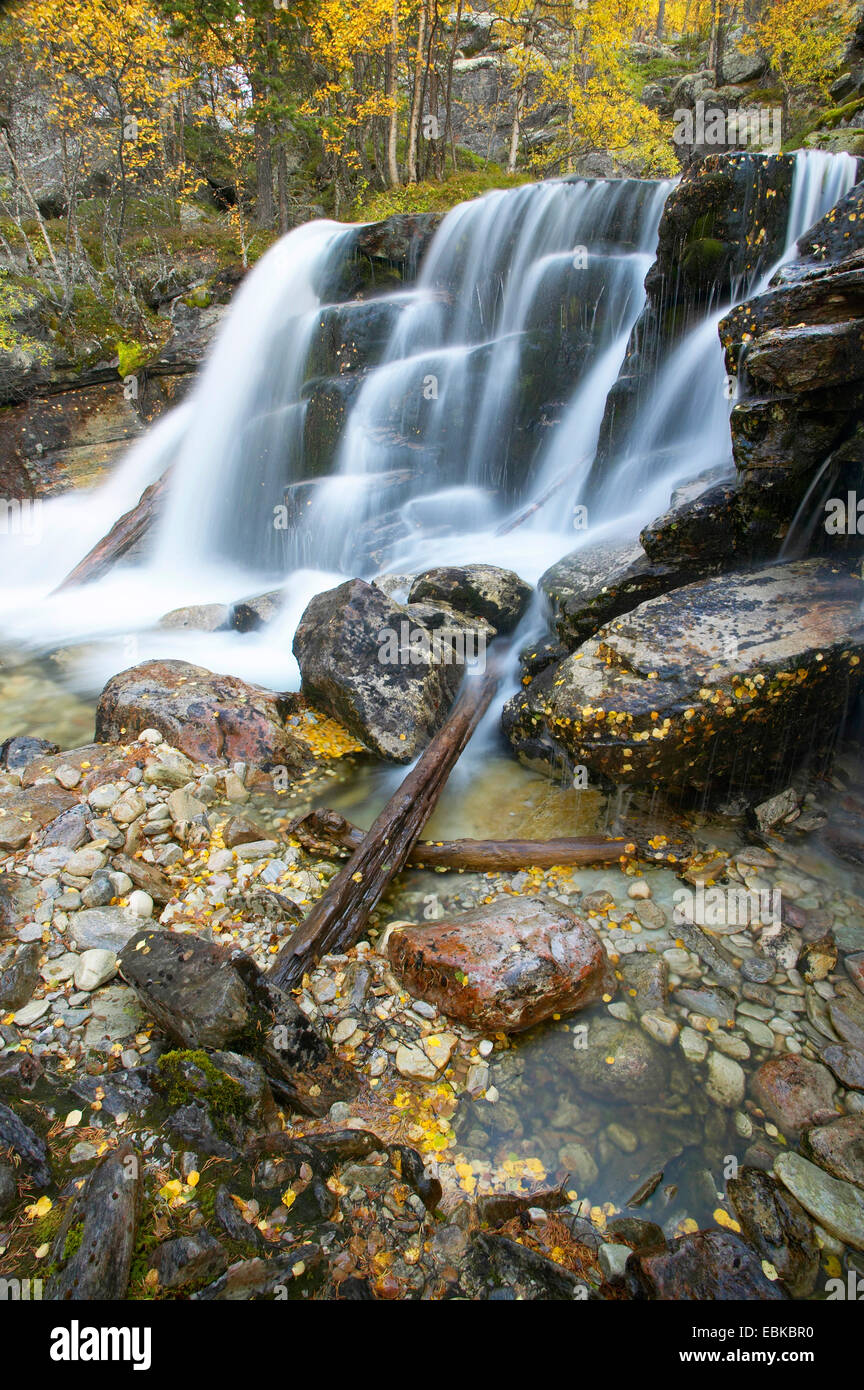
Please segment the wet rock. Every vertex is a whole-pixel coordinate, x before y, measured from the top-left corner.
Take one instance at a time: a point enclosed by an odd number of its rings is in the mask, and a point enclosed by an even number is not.
[[[36,1086],[42,1078],[43,1074],[42,1066],[38,1059],[26,1053],[17,1053],[0,1059],[0,1094],[15,1099],[26,1097]]]
[[[49,823],[37,843],[40,850],[52,847],[61,847],[74,851],[86,843],[89,837],[88,833],[89,809],[83,805],[75,805],[59,815]]]
[[[79,800],[77,792],[66,790],[55,782],[38,782],[29,786],[23,784],[21,789],[4,798],[2,802],[2,808],[5,816],[23,819],[30,823],[30,830],[40,829],[47,826],[64,812],[77,805]],[[37,764],[30,764],[31,769]]]
[[[645,953],[623,957],[619,963],[618,970],[622,977],[622,988],[632,1000],[633,1006],[639,1014],[651,1010],[663,1012],[668,1004],[668,964],[661,955]]]
[[[108,1054],[116,1043],[122,1043],[139,1032],[146,1022],[145,1016],[132,990],[121,984],[104,987],[90,999],[91,1016],[85,1028],[84,1039],[85,1047]]]
[[[738,1062],[713,1049],[708,1058],[708,1076],[706,1084],[706,1093],[718,1104],[727,1108],[734,1108],[742,1103],[746,1090],[746,1075]]]
[[[288,1290],[297,1285],[300,1274],[315,1273],[323,1264],[323,1258],[318,1246],[297,1246],[286,1259],[255,1259],[233,1263],[222,1276],[204,1289],[192,1294],[194,1301],[253,1301],[286,1297]]]
[[[627,1262],[626,1281],[632,1297],[662,1300],[707,1301],[771,1301],[782,1300],[785,1296],[781,1288],[767,1279],[755,1254],[737,1235],[725,1231],[701,1231],[672,1241],[667,1252],[635,1252]]]
[[[25,736],[8,737],[0,746],[0,767],[13,771],[20,772],[38,757],[47,754],[55,754],[59,752],[58,746],[40,738]]]
[[[776,794],[754,807],[752,813],[756,825],[763,831],[767,831],[782,823],[798,811],[800,804],[800,796],[795,788],[790,787],[781,792]]]
[[[295,635],[293,649],[302,673],[304,694],[317,706],[338,719],[351,733],[379,756],[398,762],[411,762],[445,720],[464,673],[464,665],[452,659],[453,652],[445,641],[439,648],[431,643],[431,630],[408,605],[395,604],[377,587],[354,579],[315,597],[306,608]],[[410,645],[412,634],[419,634],[415,652]]]
[[[834,1079],[826,1067],[800,1056],[789,1055],[769,1059],[754,1074],[751,1081],[751,1094],[755,1102],[786,1134],[797,1135],[805,1127],[833,1118],[836,1114]]]
[[[388,952],[392,966],[408,991],[451,1016],[478,1028],[511,1032],[523,1030],[555,1013],[568,1013],[584,1008],[616,988],[601,941],[594,930],[563,905],[545,898],[519,899],[501,897],[461,916],[420,927],[397,927],[389,937]]]
[[[161,628],[213,632],[230,628],[231,610],[226,604],[213,603],[180,608],[171,611],[162,616],[157,625]]]
[[[252,1025],[253,1010],[248,991],[223,950],[196,935],[134,929],[120,957],[120,973],[135,990],[145,1007],[167,1033],[185,1048],[225,1048]]]
[[[739,497],[734,484],[723,482],[701,490],[697,496],[674,505],[640,533],[640,541],[650,562],[657,566],[674,566],[683,577],[695,578],[731,564],[736,552],[740,528]]]
[[[680,785],[682,777],[697,786],[719,785],[739,767],[767,779],[807,753],[838,724],[860,685],[861,657],[864,652],[864,587],[859,579],[818,560],[701,581],[641,605],[635,612],[606,625],[572,657],[542,673],[505,707],[504,729],[522,760],[560,759],[617,783]]]
[[[0,1219],[1,1221],[17,1202],[18,1191],[15,1170],[10,1166],[4,1163],[0,1163]]]
[[[727,1181],[727,1193],[746,1237],[762,1257],[772,1264],[790,1295],[797,1298],[806,1298],[814,1289],[819,1272],[820,1252],[812,1222],[803,1209],[768,1173],[756,1168],[743,1168],[737,1177]]]
[[[613,619],[687,581],[678,567],[652,563],[638,544],[614,545],[605,542],[578,550],[560,560],[541,576],[538,586],[549,602],[555,629],[562,643],[571,651]]]
[[[34,943],[16,946],[13,942],[6,945],[0,945],[0,1010],[18,1010],[31,998],[39,979],[39,969],[40,947]]]
[[[228,1257],[220,1242],[203,1229],[190,1236],[179,1236],[159,1244],[149,1257],[149,1267],[157,1271],[160,1288],[182,1289],[205,1280],[212,1280],[223,1274],[228,1264]]]
[[[858,1250],[864,1250],[864,1193],[857,1187],[833,1177],[807,1159],[794,1152],[782,1152],[774,1161],[774,1173],[819,1225],[845,1243]]]
[[[471,1243],[467,1258],[468,1275],[478,1291],[478,1296],[488,1298],[492,1289],[511,1288],[517,1297],[532,1300],[566,1301],[588,1297],[588,1285],[569,1270],[503,1235],[480,1233]]]
[[[864,1002],[850,986],[846,986],[848,993],[840,994],[843,984],[837,986],[839,996],[828,1001],[828,1012],[831,1024],[843,1043],[860,1051],[864,1050]]]
[[[141,931],[129,941],[120,958],[120,971],[165,1031],[187,1049],[228,1049],[233,1047],[259,1056],[278,1095],[310,1113],[324,1114],[335,1101],[353,1097],[357,1083],[350,1068],[339,1062],[294,1001],[259,973],[252,960],[238,953],[231,955],[194,934],[149,930]]]
[[[471,565],[459,568],[445,567],[425,571],[415,578],[408,596],[409,604],[442,601],[457,611],[469,617],[485,619],[499,633],[508,633],[516,627],[527,609],[533,590],[513,572],[488,565]]]
[[[227,1158],[236,1158],[254,1133],[275,1116],[275,1108],[263,1070],[257,1062],[234,1053],[219,1051],[209,1056],[200,1050],[165,1053],[159,1060],[154,1075],[154,1086],[164,1096],[169,1109],[165,1124],[196,1152]]]
[[[822,1056],[825,1062],[843,1086],[849,1089],[864,1091],[864,1051],[851,1047],[836,1045],[830,1045],[824,1049]]]
[[[136,932],[140,924],[135,917],[119,907],[100,907],[80,911],[70,915],[69,934],[77,950],[82,952],[94,949],[113,951],[118,955],[127,942]]]
[[[669,1064],[665,1049],[655,1042],[636,1025],[611,1018],[600,1018],[589,1023],[585,1047],[576,1047],[567,1055],[566,1067],[575,1087],[593,1097],[613,1103],[644,1105],[661,1102],[669,1078]]]
[[[67,1208],[52,1249],[52,1263],[60,1266],[47,1285],[46,1296],[50,1301],[120,1300],[125,1296],[130,1274],[142,1188],[142,1165],[139,1156],[126,1144],[112,1152],[91,1172]]]
[[[271,621],[281,609],[286,598],[282,590],[278,589],[242,600],[235,604],[232,611],[232,627],[241,632],[257,630]]]
[[[130,741],[146,728],[156,728],[171,745],[197,761],[239,760],[265,768],[281,766],[297,771],[309,762],[309,753],[283,725],[284,705],[280,696],[230,676],[217,675],[184,661],[150,661],[131,668],[112,678],[101,693],[96,714],[96,737],[100,742]]]
[[[0,1151],[8,1149],[19,1159],[25,1171],[31,1175],[35,1183],[40,1187],[47,1187],[51,1181],[47,1150],[41,1139],[5,1104],[0,1103]]]
[[[857,1114],[841,1117],[824,1126],[813,1127],[802,1134],[801,1146],[803,1154],[835,1177],[860,1187],[864,1187],[864,1116]]]
[[[126,874],[137,888],[148,894],[154,903],[162,907],[172,899],[175,891],[170,879],[158,866],[131,857],[125,854],[117,854],[112,861],[113,868],[117,871]]]

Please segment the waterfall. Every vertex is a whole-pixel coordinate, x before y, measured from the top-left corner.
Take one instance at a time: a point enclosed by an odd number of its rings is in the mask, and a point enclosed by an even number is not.
[[[670,182],[562,179],[493,193],[452,210],[435,233],[415,285],[383,298],[391,328],[377,365],[365,372],[350,402],[331,474],[313,485],[303,524],[279,532],[272,521],[287,484],[308,478],[304,449],[309,363],[325,314],[351,311],[334,290],[357,229],[322,220],[301,227],[277,243],[250,273],[230,306],[208,359],[188,398],[134,446],[112,479],[93,494],[63,496],[41,508],[46,545],[6,536],[10,578],[0,598],[0,631],[15,644],[44,649],[96,639],[78,654],[78,685],[92,691],[118,669],[151,657],[179,656],[285,690],[299,679],[289,647],[293,629],[309,597],[347,575],[415,571],[433,564],[483,561],[512,567],[532,582],[563,553],[607,535],[625,541],[667,506],[674,487],[710,468],[731,467],[726,381],[717,325],[728,304],[709,314],[668,354],[626,437],[588,491],[605,405],[624,362],[630,335],[646,303],[644,280],[653,259]],[[167,506],[147,553],[94,584],[45,598],[77,561],[168,465],[172,469]],[[282,618],[263,634],[171,632],[154,627],[162,613],[184,604],[234,600],[279,583],[286,597]],[[855,160],[810,151],[798,155],[783,261],[794,258],[796,240],[854,183]],[[775,267],[760,283],[740,286],[740,298],[763,289]],[[531,508],[531,518],[507,532],[506,523]],[[583,505],[588,506],[588,531],[576,525]]]

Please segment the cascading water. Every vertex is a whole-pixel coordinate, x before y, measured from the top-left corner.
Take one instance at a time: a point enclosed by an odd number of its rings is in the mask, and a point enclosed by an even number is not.
[[[7,537],[13,573],[1,604],[0,626],[14,643],[43,649],[99,636],[76,679],[91,691],[122,666],[154,656],[181,656],[282,689],[296,682],[290,637],[308,598],[347,574],[414,571],[435,563],[482,561],[507,565],[531,580],[583,539],[628,539],[667,505],[674,486],[730,459],[725,371],[716,326],[729,304],[706,317],[659,366],[655,385],[592,497],[585,495],[604,410],[645,298],[643,283],[655,251],[660,217],[672,183],[566,180],[496,193],[453,210],[435,234],[415,288],[387,298],[393,326],[379,365],[368,372],[351,404],[332,477],[316,483],[304,528],[276,531],[272,516],[288,482],[304,479],[305,377],[311,346],[356,229],[322,221],[300,228],[273,247],[240,288],[192,396],[138,443],[114,478],[95,495],[61,498],[41,509],[48,546]],[[147,559],[116,570],[96,585],[43,597],[169,463],[172,470],[168,505]],[[284,614],[265,636],[154,631],[159,615],[184,603],[230,601],[275,583],[284,585]],[[847,156],[798,155],[784,260],[793,255],[796,241],[854,182],[855,162]],[[534,503],[534,515],[515,530],[501,535],[503,521]],[[589,503],[590,532],[574,530],[574,506]],[[768,285],[741,285],[739,298]]]

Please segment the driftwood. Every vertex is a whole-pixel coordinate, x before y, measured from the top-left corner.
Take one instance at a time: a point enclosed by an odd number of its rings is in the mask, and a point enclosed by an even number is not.
[[[304,973],[324,954],[346,949],[359,938],[368,918],[392,879],[402,869],[422,828],[433,811],[449,775],[494,696],[504,672],[503,654],[492,654],[484,674],[468,677],[447,719],[376,820],[358,848],[278,956],[270,973],[275,983],[285,990],[298,986]]]
[[[412,867],[460,869],[472,871],[517,871],[530,867],[545,868],[568,865],[587,865],[618,861],[626,852],[634,853],[635,845],[623,838],[612,839],[596,836],[539,841],[525,840],[501,841],[461,839],[454,841],[417,841],[405,862]],[[336,849],[353,851],[361,847],[365,837],[363,831],[332,810],[315,810],[292,822],[287,830],[311,853],[326,855]]]
[[[147,533],[157,514],[168,485],[169,471],[144,491],[136,505],[120,517],[105,537],[99,541],[57,587],[54,592],[59,592],[69,587],[90,582],[102,576]]]
[[[583,460],[557,476],[538,498],[518,513],[500,525],[495,532],[496,537],[508,534],[516,529],[542,508],[549,499],[567,482],[572,480],[578,471],[588,460]]]

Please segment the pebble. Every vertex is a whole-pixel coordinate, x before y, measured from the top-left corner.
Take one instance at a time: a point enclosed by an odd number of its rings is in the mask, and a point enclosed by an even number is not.
[[[352,1018],[348,1018],[340,1021],[333,1030],[332,1039],[334,1045],[339,1045],[347,1041],[358,1030],[358,1023],[356,1019]]]
[[[642,1014],[640,1022],[643,1028],[654,1040],[665,1046],[670,1046],[674,1044],[680,1032],[678,1023],[664,1015],[654,1012],[647,1012]]]
[[[31,1001],[15,1013],[13,1021],[18,1027],[25,1027],[33,1024],[43,1017],[49,1010],[51,1006],[50,1000],[45,999]]]
[[[773,1031],[764,1023],[754,1018],[744,1017],[739,1020],[741,1028],[756,1046],[773,1047],[775,1040]]]
[[[128,909],[135,916],[144,919],[152,917],[154,905],[152,897],[144,891],[139,889],[130,894],[128,900]]]
[[[397,1070],[405,1077],[422,1081],[431,1081],[437,1079],[438,1069],[422,1049],[412,1044],[400,1043],[397,1048],[395,1059]]]
[[[104,783],[89,794],[88,799],[90,806],[97,811],[109,810],[122,795],[122,789],[114,783]]]
[[[67,952],[55,959],[47,961],[40,968],[40,974],[46,982],[53,985],[65,982],[72,979],[80,958],[77,953]]]
[[[65,872],[73,876],[90,878],[95,872],[103,867],[105,863],[105,856],[99,851],[92,848],[82,848],[72,853],[65,864]]]
[[[717,1051],[711,1051],[708,1060],[708,1075],[706,1085],[706,1093],[720,1105],[729,1108],[734,1108],[740,1105],[744,1098],[746,1090],[746,1076],[740,1065],[734,1060]]]
[[[63,765],[56,770],[54,775],[57,782],[63,787],[67,789],[72,789],[79,785],[82,778],[82,774],[80,769],[67,765]]]
[[[690,1027],[684,1027],[680,1035],[680,1045],[687,1060],[696,1063],[704,1061],[707,1056],[709,1048],[706,1038],[701,1034]]]
[[[78,990],[85,992],[91,992],[106,983],[116,975],[118,966],[117,957],[114,951],[100,948],[94,948],[83,952],[77,959],[74,974],[74,982]]]
[[[649,883],[644,879],[637,879],[628,887],[628,897],[633,900],[648,899],[652,897],[652,893]]]

